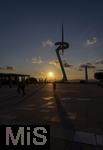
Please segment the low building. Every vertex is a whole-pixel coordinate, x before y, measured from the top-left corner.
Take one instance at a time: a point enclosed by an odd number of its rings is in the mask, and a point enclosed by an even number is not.
[[[25,80],[31,76],[29,75],[23,74],[9,73],[0,73],[0,85],[3,85],[10,84],[8,85],[17,84],[17,82],[23,79],[25,79]]]

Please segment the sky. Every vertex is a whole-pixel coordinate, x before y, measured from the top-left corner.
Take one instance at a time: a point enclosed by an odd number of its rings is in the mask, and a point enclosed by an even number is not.
[[[64,51],[64,55],[60,55],[66,64],[65,68],[68,79],[80,79],[84,78],[84,70],[83,65],[88,64],[91,66],[88,70],[89,72],[89,78],[93,78],[96,71],[103,70],[103,7],[103,0],[42,0],[44,1],[36,0],[0,0],[0,72],[14,72],[18,73],[29,74],[35,77],[46,77],[47,73],[50,71],[54,72],[56,79],[62,78],[62,74],[57,58],[55,50],[56,49],[55,42],[61,41],[61,33],[62,23],[64,26],[64,40],[69,43],[70,47]]]

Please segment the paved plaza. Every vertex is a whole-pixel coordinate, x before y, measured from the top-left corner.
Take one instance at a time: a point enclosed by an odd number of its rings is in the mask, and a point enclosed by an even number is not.
[[[67,150],[68,149],[73,150],[77,148],[81,150],[88,149],[92,150],[96,149],[101,150],[103,149],[103,88],[98,86],[95,84],[84,84],[74,83],[63,84],[58,83],[54,92],[52,83],[49,84],[35,85],[29,85],[26,89],[26,93],[24,96],[17,93],[17,88],[15,87],[10,88],[6,86],[1,88],[0,89],[0,124],[24,124],[28,125],[35,124],[46,124],[50,125],[51,131],[51,146],[50,144],[51,149]]]

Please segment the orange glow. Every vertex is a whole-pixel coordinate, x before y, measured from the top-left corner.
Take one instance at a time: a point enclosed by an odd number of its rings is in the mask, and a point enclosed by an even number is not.
[[[47,76],[49,77],[47,78],[54,79],[54,73],[50,71],[51,72],[48,72]]]

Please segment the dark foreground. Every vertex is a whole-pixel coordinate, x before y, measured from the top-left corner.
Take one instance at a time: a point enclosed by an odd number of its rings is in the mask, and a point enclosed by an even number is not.
[[[47,124],[51,125],[51,143],[50,147],[54,150],[58,149],[61,150],[69,150],[67,149],[74,150],[76,149],[81,150],[103,150],[103,89],[95,84],[58,84],[56,89],[54,92],[52,84],[47,84],[45,85],[31,85],[26,88],[26,96],[21,96],[23,95],[17,93],[16,87],[8,88],[10,87],[4,87],[0,88],[0,124],[24,124],[28,125],[35,124]]]

